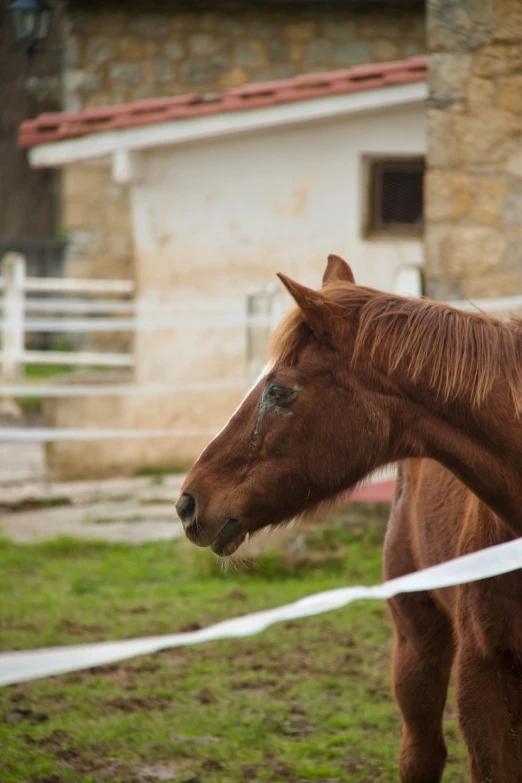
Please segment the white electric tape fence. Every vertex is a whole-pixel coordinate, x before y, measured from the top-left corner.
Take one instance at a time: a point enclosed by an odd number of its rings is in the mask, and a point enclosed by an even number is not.
[[[260,633],[275,623],[312,616],[343,607],[358,599],[388,599],[399,594],[439,589],[472,582],[508,573],[522,568],[522,538],[460,557],[442,564],[373,586],[344,587],[315,594],[277,608],[257,612],[224,621],[200,630],[191,632],[26,651],[0,653],[0,685],[8,685],[90,668],[168,649],[224,639],[247,637]]]

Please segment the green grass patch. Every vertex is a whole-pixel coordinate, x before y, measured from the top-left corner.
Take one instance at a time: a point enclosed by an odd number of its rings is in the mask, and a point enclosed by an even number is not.
[[[160,478],[166,475],[177,475],[185,473],[187,469],[187,466],[177,465],[167,465],[165,466],[143,466],[136,469],[133,475],[136,477],[143,477]]]
[[[24,367],[25,382],[29,384],[34,383],[42,383],[50,379],[55,379],[69,375],[74,372],[73,366],[55,365],[33,365],[29,364]],[[38,396],[20,398],[18,401],[23,412],[27,415],[41,415],[43,408],[43,398]]]
[[[41,381],[50,378],[54,378],[74,372],[75,368],[72,366],[67,366],[60,364],[56,365],[50,364],[29,364],[25,366],[25,376],[28,381]]]
[[[0,780],[4,783],[143,783],[158,780],[213,783],[338,781],[391,783],[397,780],[399,717],[390,690],[390,622],[383,602],[360,602],[348,608],[305,620],[277,625],[257,637],[170,651],[96,669],[0,689]],[[380,580],[382,527],[355,527],[334,521],[315,534],[317,551],[330,552],[342,547],[342,557],[318,562],[290,561],[284,552],[263,554],[257,570],[223,572],[213,555],[182,542],[152,543],[136,547],[61,539],[38,545],[22,546],[0,540],[0,649],[9,650],[165,633],[208,625],[223,619],[295,600],[310,593],[352,583],[373,583]],[[455,716],[450,705],[447,724],[451,755],[444,783],[465,783],[467,776],[463,747],[457,736]]]
[[[24,379],[27,384],[44,384],[49,380],[61,380],[78,378],[80,371],[83,376],[92,372],[97,374],[110,372],[112,368],[95,366],[79,368],[71,365],[53,364],[27,364],[24,369]],[[43,411],[44,398],[37,396],[18,398],[18,403],[25,414],[31,416],[41,415]],[[58,343],[52,350],[61,350],[65,352],[71,349],[66,344]]]
[[[24,414],[30,416],[37,416],[41,415],[43,408],[43,399],[40,397],[25,397],[18,400],[18,402]]]

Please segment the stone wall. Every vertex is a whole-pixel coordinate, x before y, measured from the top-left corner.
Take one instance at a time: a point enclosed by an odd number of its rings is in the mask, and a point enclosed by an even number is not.
[[[244,395],[243,385],[239,383],[236,390],[221,390],[209,407],[209,393],[193,391],[189,394],[124,395],[107,397],[99,396],[49,398],[44,401],[44,421],[46,427],[65,428],[89,427],[99,429],[146,429],[162,431],[174,430],[199,429],[207,435],[176,437],[115,439],[88,441],[61,441],[45,444],[46,473],[49,478],[64,480],[94,478],[105,478],[116,475],[131,475],[142,468],[187,469],[210,441],[212,433],[218,432],[229,420],[231,411],[237,408]],[[100,378],[90,377],[87,382],[104,381]]]
[[[426,273],[428,294],[434,298],[481,297],[522,293],[522,0],[439,0],[429,0],[427,26],[431,70],[428,116],[428,170],[426,180]]]
[[[420,4],[401,8],[373,5],[367,12],[355,11],[350,5],[294,4],[290,7],[263,4],[251,5],[214,3],[198,10],[184,10],[178,3],[162,13],[138,13],[134,3],[132,11],[112,10],[108,3],[92,11],[71,10],[67,40],[67,62],[65,108],[72,110],[145,98],[235,87],[248,82],[287,78],[305,72],[345,68],[356,64],[397,59],[424,53],[424,11]]]
[[[423,3],[358,6],[326,3],[281,5],[212,2],[187,4],[166,0],[159,4],[161,11],[140,12],[140,7],[154,8],[154,3],[134,2],[128,10],[122,10],[122,3],[81,2],[70,0],[65,39],[64,109],[72,111],[152,97],[198,92],[209,92],[242,85],[247,82],[286,78],[302,73],[343,68],[362,63],[399,59],[425,52]],[[134,273],[127,188],[111,184],[109,171],[69,165],[64,172],[64,220],[69,240],[69,274],[127,278]]]
[[[68,273],[74,277],[85,277],[125,279],[134,278],[130,200],[129,187],[112,182],[110,167],[104,166],[67,166],[63,173],[62,196],[62,213],[68,241]]]

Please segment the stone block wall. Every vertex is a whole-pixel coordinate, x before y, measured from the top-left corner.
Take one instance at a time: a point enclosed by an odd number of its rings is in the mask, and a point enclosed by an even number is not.
[[[231,412],[238,406],[244,395],[244,384],[238,383],[237,389],[223,390],[212,396],[212,405],[209,405],[209,394],[203,391],[182,394],[99,396],[48,398],[44,404],[45,427],[62,428],[87,427],[97,429],[147,429],[161,431],[195,429],[208,434],[175,437],[116,439],[89,441],[61,441],[45,444],[46,474],[53,479],[68,480],[92,478],[105,478],[116,475],[130,475],[143,468],[167,468],[188,469],[211,439],[210,433],[219,431],[227,422]],[[102,379],[93,377],[87,381],[94,382]]]
[[[425,52],[423,3],[357,6],[326,3],[258,4],[235,2],[142,2],[124,3],[70,0],[65,38],[64,109],[72,111],[153,97],[198,92],[211,92],[251,82],[285,78],[303,73],[344,68],[357,64],[405,58]],[[64,172],[63,198],[64,222],[69,242],[68,274],[79,276],[129,277],[134,274],[127,188],[111,184],[109,171],[70,165]]]
[[[118,6],[92,4],[91,10],[76,10],[73,2],[68,23],[66,62],[65,108],[71,110],[154,97],[200,91],[205,92],[239,86],[248,82],[287,78],[301,73],[350,67],[356,64],[405,58],[424,52],[424,11],[421,4],[393,8],[375,5],[363,12],[348,5],[326,3],[281,5],[233,3],[208,3],[200,7],[193,3],[186,7],[166,0],[161,13],[140,13],[138,3],[133,3],[128,11],[117,10]]]
[[[425,191],[426,217],[426,275],[428,295],[439,298],[503,296],[522,292],[522,1],[516,0],[429,0],[427,16],[428,50],[430,54],[430,94],[427,119],[428,151]]]
[[[66,167],[63,177],[62,190],[62,213],[68,240],[68,273],[74,277],[115,278],[129,279],[134,277],[130,199],[129,186],[116,184],[112,180],[110,168],[105,166],[80,165]]]

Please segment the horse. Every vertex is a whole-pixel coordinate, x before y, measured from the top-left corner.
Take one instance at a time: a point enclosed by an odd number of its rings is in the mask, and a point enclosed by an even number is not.
[[[459,311],[445,304],[395,295],[356,285],[349,265],[337,256],[329,256],[321,290],[313,290],[282,275],[278,275],[297,305],[283,318],[273,337],[268,365],[220,434],[206,448],[186,476],[176,507],[189,540],[222,556],[231,555],[247,537],[264,527],[280,525],[342,495],[379,467],[398,462],[396,489],[384,545],[384,578],[391,579],[522,535],[522,322],[500,322],[485,314]],[[522,571],[444,590],[401,595],[388,602],[394,626],[393,679],[395,697],[401,713],[400,783],[437,783],[442,779],[447,753],[443,730],[443,715],[451,669],[455,668],[459,723],[467,746],[472,783],[519,783],[522,779]]]

